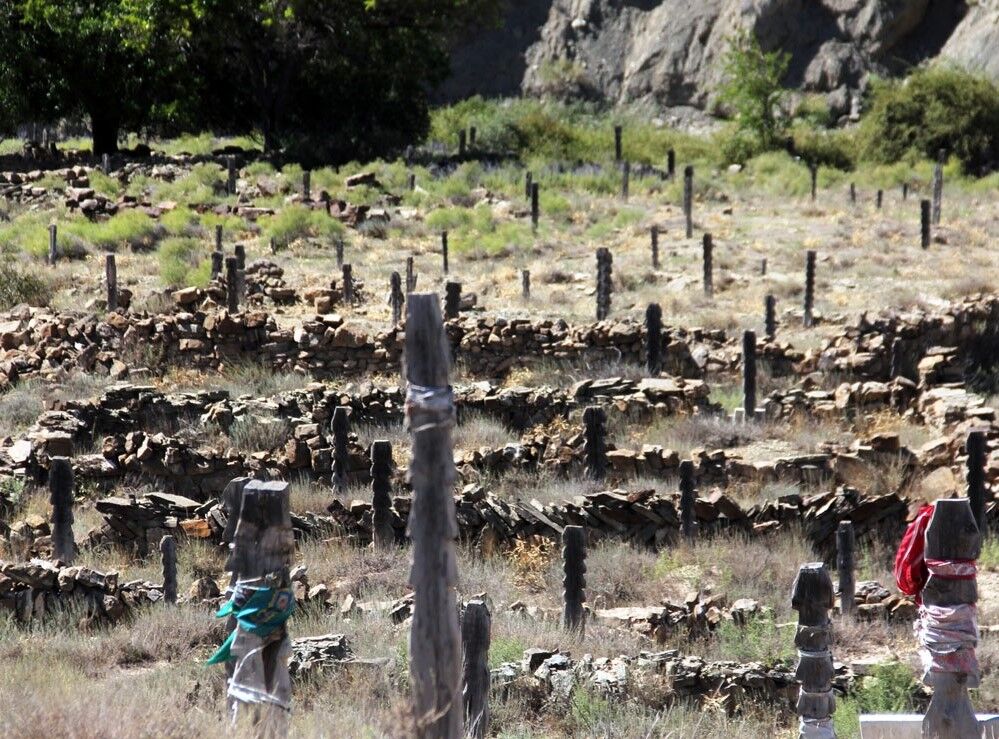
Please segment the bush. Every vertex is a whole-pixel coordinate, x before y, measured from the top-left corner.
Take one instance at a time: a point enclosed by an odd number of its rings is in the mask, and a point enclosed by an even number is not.
[[[308,237],[331,237],[344,234],[344,226],[324,212],[311,209],[300,205],[294,205],[285,208],[266,220],[263,227],[264,237],[268,240],[273,238],[276,244],[281,247],[285,247],[296,240]]]
[[[195,239],[178,237],[165,240],[159,250],[160,277],[165,284],[172,287],[185,287],[190,286],[203,287],[207,285],[210,279],[211,263],[209,258],[198,258],[207,251],[202,244]]]
[[[731,38],[724,59],[726,80],[719,92],[719,100],[734,110],[738,128],[756,138],[764,150],[778,148],[783,142],[788,123],[783,110],[787,93],[781,84],[791,58],[788,52],[764,52],[755,36],[745,31]]]
[[[875,81],[871,88],[868,113],[861,122],[861,156],[874,161],[887,163],[915,155],[935,159],[940,149],[945,149],[960,160],[968,173],[981,174],[996,167],[999,156],[999,88],[988,80],[958,69],[937,66],[916,71],[902,82]]]
[[[0,264],[0,310],[6,310],[18,304],[25,303],[36,306],[45,306],[51,298],[51,287],[46,281],[34,274],[21,269],[6,257],[5,261]]]

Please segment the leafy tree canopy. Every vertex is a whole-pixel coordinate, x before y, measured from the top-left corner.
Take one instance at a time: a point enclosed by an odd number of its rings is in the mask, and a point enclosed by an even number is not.
[[[725,80],[719,91],[721,101],[732,108],[736,116],[736,123],[739,129],[757,138],[759,146],[766,150],[780,148],[786,135],[788,123],[782,111],[787,92],[782,83],[791,57],[787,52],[764,52],[755,35],[747,31],[742,31],[729,40],[729,47],[724,57]]]

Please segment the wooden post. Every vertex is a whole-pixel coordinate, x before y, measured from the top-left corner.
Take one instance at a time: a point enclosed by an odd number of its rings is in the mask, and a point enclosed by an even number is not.
[[[627,201],[629,197],[630,183],[630,162],[624,161],[622,165],[621,196],[623,200]]]
[[[275,610],[284,610],[292,597],[289,571],[295,547],[290,515],[289,483],[251,480],[245,485],[232,550],[232,567],[237,576],[235,600],[244,602],[262,588],[271,588],[275,593]],[[292,652],[286,623],[281,623],[266,637],[251,633],[239,625],[230,651],[235,659],[233,673],[228,686],[228,696],[231,700],[233,728],[238,732],[248,731],[249,735],[270,737],[286,735],[291,707],[291,687],[287,664]]]
[[[703,288],[705,295],[709,296],[713,296],[713,239],[711,233],[704,233],[702,241],[702,258],[703,280]]]
[[[68,565],[72,563],[75,557],[75,547],[73,530],[74,516],[73,510],[74,500],[74,476],[71,461],[66,457],[52,457],[50,461],[49,476],[50,503],[52,507],[52,533],[51,537],[53,558],[61,561]]]
[[[332,482],[335,491],[342,493],[346,491],[348,485],[349,459],[349,439],[350,425],[349,418],[350,408],[343,406],[337,406],[334,410],[331,421],[331,431],[333,439]]]
[[[55,265],[58,259],[57,238],[57,226],[54,224],[50,224],[48,228],[49,236],[48,261],[50,265]]]
[[[815,163],[809,163],[811,199],[815,203],[817,196],[817,181],[818,165]]]
[[[623,129],[621,125],[614,125],[614,132],[615,161],[619,163],[623,160],[623,150],[622,139]]]
[[[680,512],[681,534],[688,543],[692,543],[696,537],[697,527],[695,512],[696,494],[694,467],[693,461],[689,460],[680,461],[679,472]]]
[[[776,317],[776,299],[774,295],[768,294],[765,299],[765,336],[768,341],[772,341],[776,335],[777,322]]]
[[[302,190],[303,200],[307,201],[311,200],[311,170],[304,170],[302,174]]]
[[[903,359],[902,340],[896,336],[892,342],[890,352],[890,358],[889,379],[895,379],[903,376]]]
[[[344,262],[344,252],[345,244],[343,239],[337,236],[334,241],[335,256],[337,268],[342,269]]]
[[[923,249],[928,249],[930,245],[931,231],[931,204],[929,200],[924,199],[920,201],[920,219],[921,245]]]
[[[940,149],[938,153],[938,158],[934,170],[932,185],[932,225],[939,225],[941,218],[943,183],[943,167],[946,156],[946,150]]]
[[[239,311],[239,279],[237,261],[236,257],[228,257],[225,259],[226,271],[226,287],[227,309],[229,313],[234,314]]]
[[[269,237],[269,250],[272,255],[277,253],[278,250],[277,245],[277,240],[273,237]]]
[[[988,530],[985,503],[985,467],[987,454],[986,435],[984,431],[976,430],[969,433],[966,444],[967,460],[967,471],[966,475],[967,489],[967,494],[979,533],[983,540],[988,537]]]
[[[463,129],[458,132],[458,156],[462,158],[466,156],[466,131]]]
[[[392,314],[392,325],[397,326],[400,324],[404,302],[404,295],[401,285],[401,277],[398,272],[394,271],[391,275],[390,280],[390,302]]]
[[[849,196],[850,204],[855,206],[856,202],[856,190],[855,183],[851,182],[849,186]]]
[[[533,186],[533,177],[532,172],[528,171],[525,174],[525,199],[530,200],[532,196]]]
[[[902,197],[903,201],[907,200],[908,195],[909,191],[909,182],[902,182]]]
[[[448,232],[445,230],[441,232],[441,249],[443,273],[445,276],[449,274],[449,265],[448,242]]]
[[[603,408],[596,406],[589,406],[584,410],[583,417],[585,439],[584,448],[584,455],[587,477],[598,481],[603,480],[606,474],[607,463],[606,450],[606,414]]]
[[[476,148],[477,138],[477,128],[474,126],[470,126],[468,133],[468,146],[470,150]]]
[[[224,255],[222,251],[213,251],[211,255],[211,277],[212,281],[219,279],[223,271]]]
[[[448,346],[436,294],[412,294],[407,303],[405,361],[407,382],[406,421],[413,439],[410,478],[413,494],[408,530],[412,543],[412,564],[410,578],[414,599],[410,638],[410,674],[418,736],[445,739],[457,739],[462,736],[461,669],[461,647],[456,601],[457,567],[455,545],[458,532],[452,486],[456,478],[451,433],[455,416],[453,397],[450,390]]]
[[[178,587],[177,578],[177,568],[176,539],[171,535],[164,535],[160,541],[159,548],[161,555],[164,601],[169,604],[176,604]]]
[[[816,262],[816,252],[813,250],[807,250],[806,255],[805,285],[804,296],[804,313],[803,324],[805,328],[809,328],[813,326],[814,297]]]
[[[585,627],[585,612],[583,606],[585,599],[586,548],[585,543],[585,532],[582,526],[570,525],[564,527],[562,534],[563,580],[563,597],[564,603],[563,624],[566,629],[583,631]]]
[[[694,169],[692,165],[687,165],[684,169],[683,198],[683,208],[685,219],[686,238],[692,238],[693,234],[693,221],[692,217],[693,195],[693,181]]]
[[[843,615],[852,615],[855,611],[855,539],[853,523],[849,521],[841,521],[838,526],[836,538],[837,546],[837,566],[840,590],[840,610]]]
[[[214,229],[215,241],[215,251],[223,251],[223,227],[221,224],[217,224]]]
[[[237,177],[234,156],[227,156],[227,194],[231,196],[236,194],[237,184]]]
[[[415,271],[414,264],[414,257],[411,256],[406,259],[406,292],[407,294],[415,292],[418,277]]]
[[[612,255],[606,247],[597,248],[596,257],[597,264],[596,283],[596,320],[605,320],[609,315],[611,304],[612,282]]]
[[[109,174],[111,170],[110,157],[109,153],[102,153],[102,172],[105,174]]]
[[[245,246],[242,244],[235,244],[234,249],[234,255],[237,261],[237,268],[241,271],[245,270],[246,266],[246,257]]]
[[[974,565],[968,565],[979,557],[981,540],[968,498],[938,499],[925,536],[925,560],[931,563],[929,577],[921,594],[923,603],[916,629],[924,665],[930,663],[930,669],[924,672],[923,682],[934,691],[923,720],[922,735],[925,739],[962,739],[981,736],[981,729],[968,695],[968,689],[978,687],[979,679],[976,649],[978,632],[974,604],[979,600]],[[954,608],[955,614],[942,623],[934,607]],[[935,634],[941,629],[947,630],[942,637]]]
[[[756,382],[757,378],[756,357],[756,333],[751,330],[745,330],[743,336],[743,348],[742,346],[744,407],[747,423],[755,418],[757,394]]]
[[[646,327],[646,365],[648,374],[653,377],[659,376],[662,364],[661,358],[662,344],[662,313],[661,306],[656,303],[652,303],[647,306],[645,319]]]
[[[355,295],[351,264],[343,264],[341,269],[342,279],[342,289],[344,304],[349,305],[355,301]]]
[[[467,602],[462,617],[461,628],[463,659],[463,701],[466,736],[476,739],[483,739],[488,733],[490,715],[488,702],[490,686],[490,672],[488,662],[488,655],[490,643],[491,616],[484,600],[478,599]]]
[[[416,177],[415,173],[409,172],[407,179],[407,189],[411,192],[415,191],[416,187]]]
[[[536,231],[538,227],[540,214],[539,205],[539,187],[538,183],[531,183],[531,217],[533,230]]]
[[[883,197],[883,190],[878,189],[876,195],[876,207],[879,211],[882,209]]]
[[[531,277],[529,269],[522,269],[521,272],[522,294],[522,298],[525,302],[530,300],[531,296]]]
[[[446,320],[451,320],[459,318],[462,284],[457,282],[449,281],[445,284],[445,307],[444,316]]]
[[[814,736],[833,736],[832,715],[835,709],[835,699],[832,690],[834,667],[829,649],[831,641],[831,624],[828,613],[834,604],[834,593],[831,577],[822,562],[801,565],[792,587],[791,605],[799,614],[795,640],[798,656],[796,678],[801,684],[796,710],[799,717],[799,739],[809,739]]]
[[[762,258],[760,265],[760,272],[761,276],[766,276],[767,272],[768,263],[766,258]]]
[[[676,158],[674,149],[670,148],[667,152],[667,175],[668,179],[673,180],[675,177],[675,166]]]
[[[660,265],[659,246],[659,230],[657,226],[652,226],[650,230],[652,265],[653,269],[659,269]]]
[[[377,549],[387,549],[395,544],[395,533],[392,524],[391,503],[391,475],[394,467],[391,444],[385,440],[377,440],[372,443],[370,454],[371,458],[370,474],[372,479],[372,520],[373,546]]]
[[[117,311],[119,294],[118,289],[116,263],[114,254],[108,253],[105,258],[106,303],[108,312]]]

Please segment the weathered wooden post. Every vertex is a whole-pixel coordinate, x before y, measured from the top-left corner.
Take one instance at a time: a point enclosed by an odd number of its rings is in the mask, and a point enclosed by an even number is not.
[[[978,687],[979,671],[976,653],[978,629],[975,605],[978,599],[975,562],[981,553],[981,539],[968,498],[938,499],[926,531],[924,556],[929,572],[929,577],[921,593],[922,603],[916,628],[924,670],[923,682],[933,689],[933,695],[925,714],[922,726],[922,736],[926,739],[962,739],[982,736],[981,729],[968,695],[968,689]]]
[[[525,199],[530,200],[532,195],[533,187],[533,176],[532,172],[528,171],[525,174]]]
[[[761,258],[760,267],[760,272],[761,276],[766,276],[767,272],[768,263],[766,258]]]
[[[411,192],[415,191],[416,187],[416,177],[415,173],[410,172],[407,177],[407,189]]]
[[[394,545],[395,539],[391,510],[391,475],[394,467],[391,444],[385,440],[377,440],[372,443],[370,454],[371,458],[370,474],[372,479],[372,526],[373,546],[377,549],[387,549]]]
[[[531,277],[529,269],[521,269],[522,299],[525,301],[529,301],[531,296]]]
[[[902,182],[902,197],[903,201],[907,200],[909,192],[909,182]]]
[[[398,326],[401,320],[404,301],[404,295],[401,285],[401,277],[398,272],[394,271],[391,275],[390,280],[390,302],[392,314],[392,322],[393,326]]]
[[[159,546],[161,557],[164,599],[167,604],[176,604],[178,587],[177,580],[177,566],[176,539],[171,535],[166,535],[161,538]]]
[[[234,255],[237,261],[237,267],[239,271],[244,271],[246,267],[246,256],[245,245],[238,243],[234,245]]]
[[[988,530],[985,505],[985,466],[987,454],[986,435],[984,431],[976,430],[969,433],[966,444],[967,460],[967,471],[966,475],[967,489],[967,494],[979,533],[982,540],[988,538]]]
[[[277,240],[273,237],[269,237],[269,250],[272,255],[277,253],[278,250],[277,245]]]
[[[667,152],[667,176],[669,180],[673,180],[675,177],[675,166],[676,158],[674,149],[670,148]]]
[[[107,311],[112,312],[118,310],[118,300],[119,296],[115,255],[110,253],[105,256],[105,274]]]
[[[456,477],[451,433],[456,413],[449,383],[448,346],[436,294],[412,294],[407,303],[405,364],[407,384],[406,419],[412,438],[410,477],[413,494],[408,530],[412,543],[410,584],[415,592],[410,637],[410,674],[418,736],[445,739],[457,739],[462,736],[461,649],[456,600],[457,568],[455,544],[458,532],[452,486]]]
[[[219,251],[223,251],[223,227],[221,224],[217,224],[214,229],[215,245],[215,250]]]
[[[583,412],[584,434],[584,455],[586,474],[590,479],[599,481],[604,479],[607,467],[606,446],[606,414],[603,408],[596,406],[588,406]]]
[[[418,277],[415,271],[414,262],[414,257],[411,256],[406,259],[406,294],[415,292]]]
[[[346,492],[349,479],[349,435],[350,427],[349,416],[350,408],[345,406],[337,406],[334,410],[331,421],[331,431],[333,439],[332,480],[333,488],[340,493]]]
[[[944,149],[938,150],[938,158],[934,170],[932,185],[932,225],[939,225],[941,218],[943,184],[943,169],[946,153]]]
[[[562,534],[563,580],[563,598],[564,602],[563,623],[565,629],[583,631],[585,627],[585,612],[583,606],[585,599],[586,548],[585,543],[585,532],[582,526],[570,525],[564,527]]]
[[[482,739],[487,736],[490,718],[488,701],[490,686],[490,672],[488,662],[488,655],[490,643],[491,616],[484,600],[478,599],[467,602],[462,616],[461,628],[463,659],[463,701],[466,736],[476,739]]]
[[[470,126],[468,132],[468,147],[470,150],[476,148],[477,138],[477,128],[474,126]]]
[[[896,336],[892,342],[890,350],[890,356],[889,379],[895,379],[903,376],[903,359],[902,340]]]
[[[237,184],[237,177],[234,156],[227,156],[227,186],[226,191],[228,195],[232,196],[236,194]]]
[[[337,236],[334,240],[334,245],[336,264],[338,269],[342,269],[344,262],[344,255],[345,243],[343,239]]]
[[[346,263],[341,267],[342,283],[342,290],[344,303],[348,305],[352,304],[355,299],[355,294],[353,277],[352,272],[352,265]]]
[[[225,259],[226,271],[226,289],[227,309],[229,313],[233,314],[239,312],[239,282],[238,265],[236,257],[228,257]]]
[[[458,131],[458,156],[461,158],[465,157],[466,153],[466,131],[463,129]]]
[[[445,320],[452,320],[459,318],[462,286],[459,282],[449,281],[445,285],[445,309],[444,314]]]
[[[679,471],[680,511],[681,534],[688,543],[692,543],[696,537],[697,527],[695,512],[696,496],[696,490],[693,460],[684,460],[680,462]]]
[[[840,609],[842,614],[846,615],[855,613],[855,537],[853,523],[849,521],[842,521],[838,524],[836,537],[837,547],[837,566],[840,591]]]
[[[604,320],[609,316],[611,304],[612,282],[612,255],[607,247],[599,247],[596,253],[597,268],[596,272],[596,320]]]
[[[109,153],[102,153],[102,164],[101,171],[105,174],[109,174],[111,170],[110,157]]]
[[[539,205],[539,187],[538,183],[531,183],[531,217],[533,230],[536,231],[538,227],[540,214]]]
[[[73,529],[74,515],[73,511],[74,499],[74,476],[71,461],[66,457],[52,457],[50,461],[49,476],[50,503],[52,507],[52,548],[53,558],[61,561],[68,565],[75,559],[75,547]]]
[[[449,274],[449,264],[448,241],[448,232],[445,230],[441,232],[441,245],[442,265],[443,273],[445,276]]]
[[[650,230],[652,265],[653,269],[659,269],[660,265],[659,246],[659,230],[657,226],[652,226]]]
[[[743,360],[743,375],[744,409],[747,423],[755,418],[757,394],[756,382],[757,378],[756,355],[756,333],[751,330],[745,330],[743,336],[742,356]]]
[[[302,174],[302,195],[304,201],[311,201],[311,170],[304,170]]]
[[[817,163],[809,162],[808,166],[810,174],[810,190],[812,202],[815,202],[817,197],[817,179],[818,167]]]
[[[213,251],[211,255],[211,277],[212,281],[219,279],[223,273],[224,255],[222,251]]]
[[[876,207],[879,211],[882,209],[883,197],[883,190],[878,188],[876,195]]]
[[[656,303],[652,303],[647,306],[645,318],[646,328],[646,364],[648,374],[653,377],[659,376],[662,364],[661,358],[662,346],[662,313],[661,306]]]
[[[623,158],[623,150],[622,139],[623,129],[621,125],[614,125],[615,162],[621,162]]]
[[[705,295],[709,296],[713,296],[713,236],[709,233],[704,233],[702,240],[702,254],[703,288]]]
[[[807,250],[806,255],[805,287],[804,294],[804,305],[803,324],[805,328],[809,328],[813,326],[814,297],[816,262],[816,252],[813,250]]]
[[[765,336],[768,341],[772,341],[776,335],[777,322],[776,317],[776,299],[774,295],[768,294],[765,299]]]
[[[856,202],[856,190],[855,183],[851,182],[849,186],[849,196],[850,204],[855,206]]]
[[[692,238],[693,234],[693,220],[692,216],[693,196],[693,181],[694,169],[692,165],[687,165],[684,169],[683,198],[683,208],[685,219],[686,238]]]
[[[623,200],[627,201],[629,197],[630,185],[630,161],[625,161],[622,165],[621,196]]]
[[[794,581],[791,600],[792,608],[798,612],[798,623],[794,642],[798,652],[798,662],[795,675],[801,686],[796,706],[799,722],[799,739],[812,739],[816,737],[835,737],[832,720],[835,709],[835,699],[832,687],[834,672],[833,660],[829,649],[831,641],[831,624],[828,613],[834,605],[834,591],[832,581],[823,563],[802,564]]]
[[[285,623],[294,608],[289,571],[295,547],[290,515],[289,483],[250,480],[243,489],[238,522],[235,529],[231,565],[237,576],[232,602],[234,610],[240,610],[251,601],[264,601],[254,620],[266,626],[250,631],[237,624],[230,652],[234,665],[227,692],[231,703],[233,727],[242,732],[252,725],[251,735],[270,737],[286,735],[291,711],[291,686],[288,668],[292,648]]]
[[[922,249],[928,249],[930,245],[931,231],[931,215],[930,211],[931,205],[929,200],[924,199],[920,201],[920,223],[921,243]]]
[[[55,265],[58,259],[57,238],[57,228],[56,224],[50,224],[48,228],[49,236],[48,261],[50,265]]]

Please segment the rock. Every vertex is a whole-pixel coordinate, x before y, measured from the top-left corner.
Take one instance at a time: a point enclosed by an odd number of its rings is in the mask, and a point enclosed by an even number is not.
[[[974,73],[985,76],[995,81],[999,81],[999,54],[995,53],[999,45],[999,6],[992,2],[969,3],[964,17],[950,36],[940,53],[941,59],[954,63]]]

